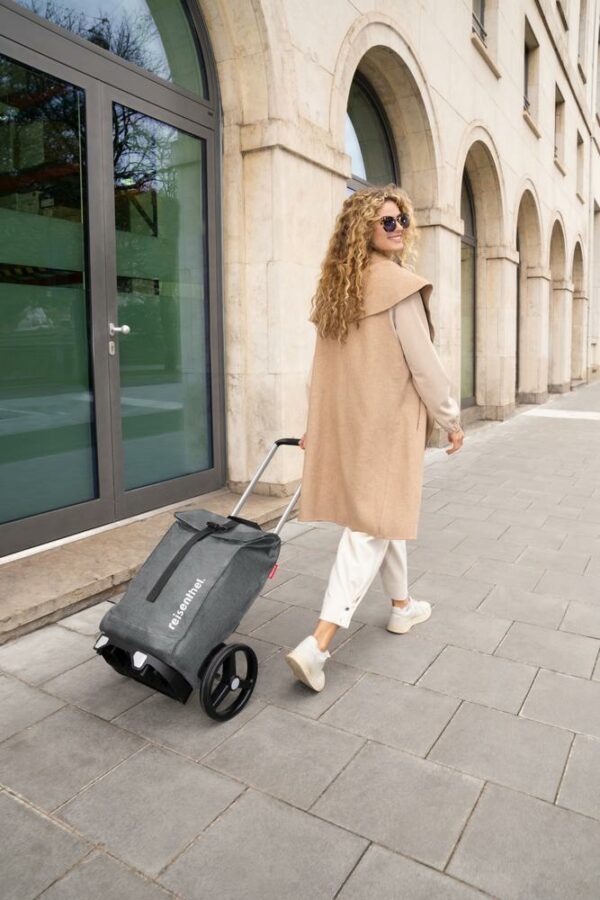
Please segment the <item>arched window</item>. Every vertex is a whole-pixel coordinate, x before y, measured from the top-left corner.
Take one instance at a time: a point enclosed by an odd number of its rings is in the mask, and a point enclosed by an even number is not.
[[[170,0],[149,1],[145,0],[125,0],[109,3],[104,0],[15,0],[22,6],[41,17],[83,39],[160,78],[182,87],[203,98],[208,98],[208,90],[205,65],[184,4]]]
[[[464,224],[464,233],[461,239],[461,406],[467,407],[475,404],[476,323],[476,225],[472,191],[468,175],[464,172],[461,196],[461,214]]]
[[[346,152],[352,157],[352,176],[347,186],[350,193],[369,185],[384,185],[390,183],[399,183],[399,175],[394,153],[391,131],[384,112],[369,82],[357,72],[352,83],[347,106],[345,141]]]

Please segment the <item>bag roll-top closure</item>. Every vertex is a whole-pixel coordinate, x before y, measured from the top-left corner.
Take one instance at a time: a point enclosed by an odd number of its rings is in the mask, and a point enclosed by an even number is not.
[[[252,528],[204,509],[175,512],[175,518],[185,526],[196,531],[201,531],[208,527],[213,527],[211,537],[237,543],[250,543],[264,538],[267,533],[258,528]]]

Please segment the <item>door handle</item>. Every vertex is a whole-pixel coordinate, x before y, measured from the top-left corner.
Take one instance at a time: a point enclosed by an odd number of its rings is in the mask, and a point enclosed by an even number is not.
[[[127,325],[117,326],[113,323],[109,323],[109,332],[110,336],[114,336],[115,334],[119,334],[126,335],[130,334],[131,328]]]

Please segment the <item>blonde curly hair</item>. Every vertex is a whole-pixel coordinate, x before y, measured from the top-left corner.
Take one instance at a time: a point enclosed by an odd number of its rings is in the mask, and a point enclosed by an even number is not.
[[[363,277],[370,259],[372,231],[378,219],[377,212],[388,199],[396,203],[401,212],[406,212],[410,217],[410,225],[403,231],[404,237],[402,249],[389,257],[406,268],[410,268],[407,262],[415,257],[415,245],[420,236],[414,221],[414,209],[408,194],[396,184],[389,184],[383,187],[371,187],[360,190],[347,197],[338,216],[321,269],[321,273],[316,292],[312,299],[310,321],[315,324],[320,337],[337,338],[341,344],[347,340],[350,325],[355,322],[360,328],[359,319],[364,312],[363,297]]]

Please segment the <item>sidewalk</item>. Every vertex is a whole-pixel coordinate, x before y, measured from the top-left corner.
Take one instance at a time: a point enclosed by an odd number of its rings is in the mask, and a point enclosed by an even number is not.
[[[0,647],[0,796],[2,896],[8,900],[216,898],[255,900],[405,900],[504,898],[597,900],[600,892],[600,381],[469,435],[462,451],[450,458],[441,450],[428,455],[419,540],[409,544],[411,594],[433,603],[432,618],[402,637],[385,632],[389,602],[377,577],[347,630],[337,631],[324,692],[316,694],[293,680],[284,653],[312,630],[342,529],[334,525],[287,523],[278,572],[243,620],[236,637],[252,645],[259,657],[259,681],[248,707],[229,723],[215,724],[200,712],[195,694],[184,707],[114,673],[91,649],[105,602]]]

